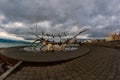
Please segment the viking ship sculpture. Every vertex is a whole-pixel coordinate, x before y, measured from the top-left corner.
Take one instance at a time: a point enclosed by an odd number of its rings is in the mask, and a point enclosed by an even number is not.
[[[34,35],[36,36],[36,40],[34,40],[34,41],[30,46],[31,51],[38,52],[38,51],[41,52],[46,52],[55,51],[53,52],[58,51],[65,51],[65,48],[69,46],[71,49],[72,45],[71,47],[72,44],[76,44],[76,40],[77,42],[76,38],[78,35],[88,30],[89,29],[84,29],[75,34],[73,37],[69,38],[66,36],[69,36],[65,33],[67,32],[59,33],[57,35],[49,33],[41,32],[41,35],[39,35],[37,30],[37,26],[36,24],[36,29],[31,28],[31,30],[32,30]],[[59,38],[59,41],[57,42],[56,43],[55,38]]]

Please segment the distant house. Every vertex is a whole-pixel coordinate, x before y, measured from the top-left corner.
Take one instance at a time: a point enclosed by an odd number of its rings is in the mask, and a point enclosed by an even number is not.
[[[120,33],[117,33],[111,32],[108,38],[107,36],[105,39],[107,41],[111,41],[120,40]]]

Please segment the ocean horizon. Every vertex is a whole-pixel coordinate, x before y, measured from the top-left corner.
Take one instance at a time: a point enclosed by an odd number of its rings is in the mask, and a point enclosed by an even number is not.
[[[0,48],[15,47],[16,46],[28,46],[32,43],[30,42],[28,42],[16,40],[3,39],[0,39]],[[78,43],[79,41],[83,41],[87,39],[77,39]]]
[[[5,48],[9,47],[22,46],[29,46],[31,44],[27,43],[16,43],[4,42],[0,42],[0,48]]]

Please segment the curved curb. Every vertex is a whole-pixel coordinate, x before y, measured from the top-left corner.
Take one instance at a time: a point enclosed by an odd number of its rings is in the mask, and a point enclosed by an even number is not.
[[[4,80],[13,70],[14,72],[14,68],[15,70],[21,63],[22,65],[22,61],[19,61],[16,65],[11,68],[0,76],[0,80]]]

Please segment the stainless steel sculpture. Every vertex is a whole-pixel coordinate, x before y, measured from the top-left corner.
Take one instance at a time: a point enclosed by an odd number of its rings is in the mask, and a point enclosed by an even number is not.
[[[36,30],[32,28],[30,29],[34,32],[32,33],[36,36],[36,40],[30,45],[31,52],[32,51],[38,52],[36,51],[44,52],[55,51],[53,52],[58,51],[65,51],[65,48],[69,46],[71,49],[72,46],[71,45],[76,43],[77,40],[76,39],[77,36],[82,33],[88,30],[89,29],[84,29],[75,34],[73,37],[69,38],[66,36],[69,36],[65,33],[67,32],[62,33],[58,33],[57,35],[49,33],[41,32],[41,35],[39,35],[37,29],[37,24],[36,26]],[[55,40],[56,37],[60,39],[59,40],[57,43]]]

